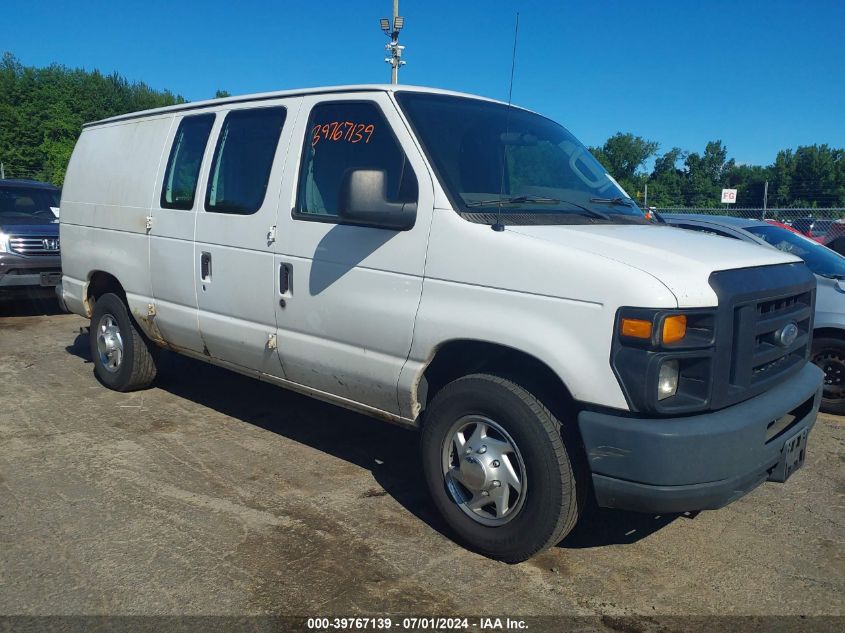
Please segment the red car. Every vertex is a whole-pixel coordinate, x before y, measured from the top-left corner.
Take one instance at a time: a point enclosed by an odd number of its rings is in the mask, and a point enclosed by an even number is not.
[[[833,220],[818,219],[811,217],[801,218],[793,220],[792,227],[807,237],[822,243],[825,235],[832,224]]]

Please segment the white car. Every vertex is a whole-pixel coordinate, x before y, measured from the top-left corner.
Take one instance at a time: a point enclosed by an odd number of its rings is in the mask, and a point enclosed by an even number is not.
[[[434,503],[461,542],[505,562],[522,560],[561,540],[574,526],[591,494],[601,506],[654,513],[719,508],[766,481],[783,481],[804,462],[806,440],[820,404],[822,372],[808,361],[817,280],[800,259],[789,254],[652,224],[578,140],[561,126],[531,111],[475,96],[407,86],[366,85],[281,92],[192,103],[117,117],[85,126],[70,160],[61,201],[63,299],[72,311],[91,318],[90,340],[96,375],[107,387],[122,391],[144,388],[155,379],[157,349],[171,350],[421,431],[421,466]]]
[[[845,257],[813,240],[790,229],[760,220],[699,214],[664,214],[663,219],[670,224],[678,227],[759,244],[793,254],[802,258],[810,269],[817,277],[817,294],[814,321],[814,336],[811,355],[811,360],[825,372],[825,383],[821,407],[822,411],[841,415],[845,414]]]

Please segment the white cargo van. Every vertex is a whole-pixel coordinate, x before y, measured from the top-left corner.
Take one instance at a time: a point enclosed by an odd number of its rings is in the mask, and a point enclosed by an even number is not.
[[[533,112],[491,100],[433,89],[374,85],[281,92],[187,104],[123,116],[86,125],[70,160],[61,201],[62,297],[72,311],[91,318],[90,342],[97,377],[108,387],[125,392],[152,384],[159,347],[178,352],[421,431],[421,464],[435,505],[462,542],[491,557],[518,562],[561,540],[574,526],[590,495],[603,507],[655,512],[689,511],[722,507],[765,481],[783,481],[804,462],[806,441],[818,409],[823,373],[808,362],[816,281],[800,259],[769,249],[652,224],[587,150],[565,128]]]

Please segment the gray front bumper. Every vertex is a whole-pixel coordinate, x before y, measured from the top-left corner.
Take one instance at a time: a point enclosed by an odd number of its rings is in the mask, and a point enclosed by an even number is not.
[[[578,421],[586,449],[597,501],[600,506],[646,512],[679,512],[719,508],[742,496],[764,481],[776,478],[784,442],[789,437],[814,424],[820,402],[823,373],[809,362],[802,370],[781,384],[758,396],[722,410],[683,417],[643,419],[590,411],[580,412]],[[770,424],[792,411],[798,416],[784,431],[767,440]]]

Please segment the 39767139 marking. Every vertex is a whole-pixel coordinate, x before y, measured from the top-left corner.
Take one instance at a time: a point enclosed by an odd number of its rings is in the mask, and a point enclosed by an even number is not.
[[[367,629],[384,630],[391,630],[396,624],[391,618],[383,617],[312,617],[307,619],[306,626],[309,630],[321,631],[336,630],[363,630]]]
[[[313,127],[311,131],[312,135],[311,144],[312,148],[316,146],[322,138],[328,141],[337,142],[343,141],[355,144],[363,140],[365,144],[370,142],[376,127],[372,124],[358,123],[350,121],[334,121],[326,124],[318,124]]]

